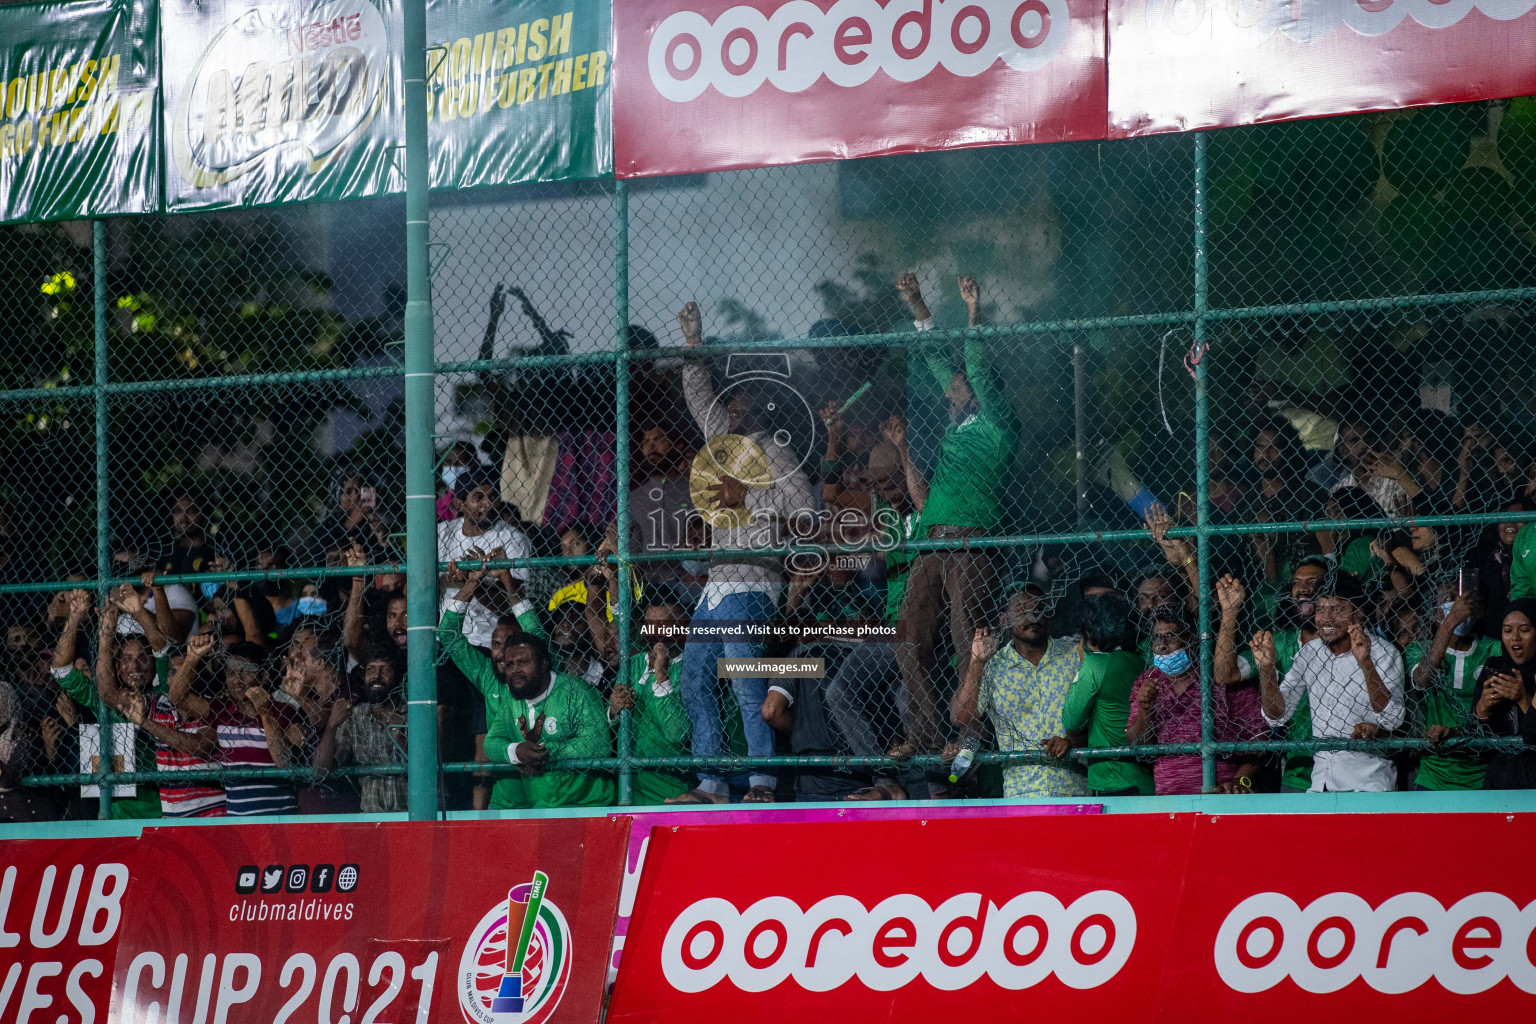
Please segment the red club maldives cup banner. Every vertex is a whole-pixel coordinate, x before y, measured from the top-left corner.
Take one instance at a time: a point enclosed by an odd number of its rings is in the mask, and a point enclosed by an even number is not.
[[[695,172],[972,146],[1102,138],[1105,130],[1104,9],[1102,0],[628,0],[614,4],[614,134],[617,172],[621,177]]]
[[[0,845],[0,1001],[0,1022],[45,1024],[85,1024],[105,1018],[110,998],[112,970],[137,843],[133,837],[100,839],[6,841]]]
[[[1536,93],[1536,2],[1522,0],[1109,0],[1109,133],[1117,137]]]
[[[1120,815],[1056,818],[687,827],[654,833],[608,1022],[846,1020],[1072,1019],[1121,1021],[1390,1019],[1394,1022],[1525,1019],[1536,990],[1536,876],[1521,868],[1466,871],[1468,851],[1487,851],[1490,864],[1523,864],[1520,853],[1536,847],[1536,818],[1501,815],[1285,815],[1266,816]]]
[[[156,828],[143,832],[127,915],[131,928],[118,947],[110,1020],[116,1024],[162,1024],[173,1021],[347,1024],[544,1024],[548,1022],[597,1022],[630,824],[622,817],[440,824],[382,823]]]

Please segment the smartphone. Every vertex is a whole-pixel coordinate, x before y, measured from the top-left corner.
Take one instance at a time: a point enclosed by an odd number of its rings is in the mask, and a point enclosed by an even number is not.
[[[1474,592],[1478,590],[1480,582],[1479,571],[1474,568],[1465,568],[1457,570],[1457,591],[1458,595]]]
[[[377,501],[376,488],[369,486],[365,486],[360,489],[360,499],[365,509],[372,510],[376,507]]]

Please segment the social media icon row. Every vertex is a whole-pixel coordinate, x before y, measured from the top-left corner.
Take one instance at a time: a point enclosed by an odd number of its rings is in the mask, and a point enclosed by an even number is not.
[[[236,891],[241,894],[259,893],[266,895],[281,893],[328,893],[333,890],[345,894],[356,890],[359,880],[359,866],[355,864],[343,864],[339,871],[332,864],[317,864],[312,866],[297,864],[285,867],[279,864],[259,868],[255,865],[242,866],[237,870]]]

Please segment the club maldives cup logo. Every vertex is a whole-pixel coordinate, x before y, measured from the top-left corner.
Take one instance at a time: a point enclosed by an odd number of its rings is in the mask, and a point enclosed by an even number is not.
[[[551,1018],[569,984],[572,963],[571,932],[561,909],[547,899],[548,874],[536,870],[532,880],[512,887],[506,899],[491,909],[478,923],[465,946],[458,973],[458,997],[466,1024],[541,1024]]]

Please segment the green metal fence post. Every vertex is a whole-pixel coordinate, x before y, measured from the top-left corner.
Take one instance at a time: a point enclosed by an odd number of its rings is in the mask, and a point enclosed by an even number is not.
[[[631,629],[632,565],[630,560],[629,499],[630,476],[629,445],[630,422],[629,393],[629,292],[628,239],[629,224],[627,182],[616,178],[614,188],[615,262],[616,402],[615,460],[616,466],[616,522],[617,594],[613,597],[618,638],[619,661],[617,683],[635,683],[629,677]],[[621,715],[618,737],[618,803],[627,806],[632,802],[633,771],[630,765],[632,742],[631,713],[625,710]]]
[[[1212,574],[1209,487],[1209,439],[1207,323],[1209,272],[1207,246],[1207,135],[1201,131],[1194,134],[1194,288],[1195,416],[1198,594],[1198,629],[1200,642],[1201,753],[1203,790],[1210,791],[1215,785],[1214,728],[1212,701],[1213,651],[1211,624]]]
[[[92,221],[95,444],[96,464],[96,575],[99,600],[104,602],[108,589],[111,565],[108,460],[108,348],[106,278],[106,227],[102,219]],[[99,773],[105,776],[111,769],[113,739],[112,727],[105,705],[97,700]],[[99,819],[111,818],[112,788],[103,778],[99,783]]]
[[[438,812],[438,752],[435,638],[437,561],[433,437],[435,418],[434,373],[435,349],[429,263],[429,163],[425,76],[426,66],[426,0],[407,0],[404,6],[403,73],[405,111],[407,301],[404,322],[404,346],[408,659],[408,714],[407,719],[409,812],[411,820],[432,820]]]

